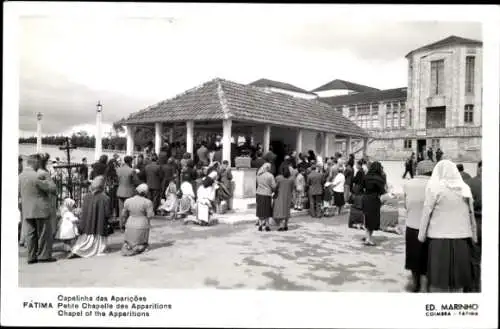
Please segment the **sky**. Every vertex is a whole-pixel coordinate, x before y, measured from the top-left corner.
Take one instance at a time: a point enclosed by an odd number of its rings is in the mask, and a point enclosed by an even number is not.
[[[43,134],[65,134],[81,130],[94,134],[96,104],[99,99],[103,105],[104,132],[110,131],[112,123],[137,111],[217,77],[241,83],[247,83],[263,78],[287,82],[309,91],[333,79],[341,79],[382,89],[405,87],[407,83],[407,62],[404,56],[411,50],[453,35],[481,40],[481,23],[460,22],[410,22],[351,20],[342,21],[329,19],[323,16],[316,18],[308,16],[300,19],[277,19],[273,17],[257,17],[231,16],[215,18],[183,15],[174,17],[129,18],[119,17],[103,18],[51,16],[23,17],[20,23],[20,77],[19,128],[21,136],[33,135],[36,130],[36,112],[43,112]]]

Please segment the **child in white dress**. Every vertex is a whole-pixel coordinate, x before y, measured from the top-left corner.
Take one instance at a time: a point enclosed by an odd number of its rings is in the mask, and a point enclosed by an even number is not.
[[[60,214],[61,218],[56,235],[56,239],[60,240],[64,243],[65,249],[71,250],[73,244],[75,240],[79,234],[78,230],[77,225],[79,218],[75,215],[76,211],[75,206],[75,201],[67,197],[60,208]]]

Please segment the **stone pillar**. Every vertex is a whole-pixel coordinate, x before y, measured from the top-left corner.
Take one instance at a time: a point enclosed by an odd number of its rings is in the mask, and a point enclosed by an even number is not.
[[[352,152],[352,140],[350,136],[347,136],[346,139],[346,156],[348,157]]]
[[[263,148],[264,154],[268,152],[269,152],[271,139],[270,141],[271,135],[271,125],[266,125],[264,129],[263,142]]]
[[[41,112],[37,113],[37,138],[36,151],[37,153],[41,153],[42,151],[42,118],[43,116]]]
[[[223,120],[223,133],[222,137],[223,155],[223,161],[226,160],[231,164],[231,150],[232,128],[232,120],[230,119],[227,119]]]
[[[97,105],[96,118],[96,124],[95,145],[95,161],[97,161],[101,155],[102,153],[102,106],[100,102],[99,101]]]
[[[187,131],[186,136],[186,152],[191,154],[192,158],[193,157],[194,137],[194,121],[192,120],[190,120],[186,122],[186,127]]]
[[[364,138],[363,139],[363,156],[364,158],[367,154],[368,142],[368,138],[366,137]]]
[[[172,126],[169,130],[169,142],[170,144],[173,143],[174,139],[174,130],[175,132],[174,127],[175,127],[173,124]]]
[[[126,155],[131,156],[133,156],[134,150],[134,143],[135,127],[129,125],[129,126],[126,127],[127,134],[126,137]]]
[[[327,161],[326,160],[326,158],[330,156],[329,153],[329,134],[325,132],[323,135],[323,147],[324,145],[323,152],[323,160]]]
[[[155,124],[155,153],[158,155],[160,152],[162,141],[162,135],[161,137],[162,129],[162,123],[158,123],[160,122],[156,123]]]
[[[297,154],[302,153],[302,145],[303,135],[303,131],[302,129],[298,129],[297,131],[296,142],[296,150]]]

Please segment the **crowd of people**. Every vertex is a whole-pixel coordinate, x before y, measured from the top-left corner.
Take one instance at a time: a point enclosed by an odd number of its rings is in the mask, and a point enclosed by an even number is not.
[[[55,261],[52,256],[52,247],[55,239],[63,242],[69,258],[76,257],[89,257],[103,254],[106,249],[107,238],[116,228],[115,222],[125,235],[122,251],[124,255],[135,255],[147,249],[151,217],[165,216],[171,219],[181,219],[201,225],[209,225],[213,223],[212,213],[230,209],[233,190],[232,175],[228,161],[216,162],[212,156],[209,162],[204,162],[203,157],[195,157],[196,163],[191,154],[185,152],[180,158],[177,147],[164,145],[158,155],[150,151],[136,157],[126,156],[122,160],[116,153],[110,160],[105,154],[89,169],[85,164],[85,158],[82,166],[69,170],[76,180],[88,187],[88,191],[82,199],[81,205],[77,207],[75,201],[67,196],[63,197],[62,205],[57,209],[55,180],[66,172],[64,170],[51,168],[48,154],[37,154],[29,156],[25,168],[21,157],[19,163],[19,191],[20,229],[19,237],[20,245],[26,246],[29,254],[28,263]]]
[[[204,225],[213,224],[213,213],[230,209],[234,187],[230,163],[219,156],[220,144],[219,140],[210,147],[204,142],[198,147],[196,156],[187,153],[181,154],[165,144],[158,155],[149,151],[136,157],[126,156],[122,160],[116,154],[111,160],[104,154],[89,170],[82,167],[76,171],[88,182],[89,191],[79,207],[71,198],[65,198],[57,212],[54,206],[55,187],[48,164],[48,154],[30,156],[24,169],[20,160],[19,179],[21,223],[20,242],[28,248],[28,264],[56,261],[52,256],[53,240],[61,240],[69,258],[102,255],[106,251],[107,237],[114,231],[111,219],[115,218],[124,235],[122,254],[128,256],[140,254],[148,248],[151,219],[156,215]],[[409,291],[480,291],[481,235],[481,161],[475,178],[464,172],[462,164],[456,165],[448,160],[433,161],[429,159],[418,161],[409,171],[412,178],[404,184],[404,203],[407,211],[406,230],[406,255],[405,268],[412,272],[412,279],[408,287]],[[381,229],[384,214],[381,209],[386,199],[396,198],[389,191],[385,171],[380,161],[356,160],[352,154],[345,158],[339,153],[325,159],[310,151],[305,154],[290,151],[280,162],[272,149],[265,154],[258,148],[248,153],[256,170],[256,225],[259,231],[271,231],[270,218],[276,223],[279,231],[287,231],[292,209],[300,210],[308,209],[310,216],[317,218],[341,215],[346,204],[350,204],[348,227],[366,231],[362,242],[367,246],[374,246],[373,233]]]

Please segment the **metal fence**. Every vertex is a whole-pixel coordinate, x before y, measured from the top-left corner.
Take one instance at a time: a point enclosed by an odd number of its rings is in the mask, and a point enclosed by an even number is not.
[[[85,165],[77,163],[71,163],[73,164],[61,165],[57,165],[53,167],[54,172],[53,173],[52,178],[56,186],[56,207],[59,207],[65,198],[72,198],[76,203],[76,207],[81,207],[84,197],[89,191],[89,186],[88,177],[84,177],[80,169]]]

